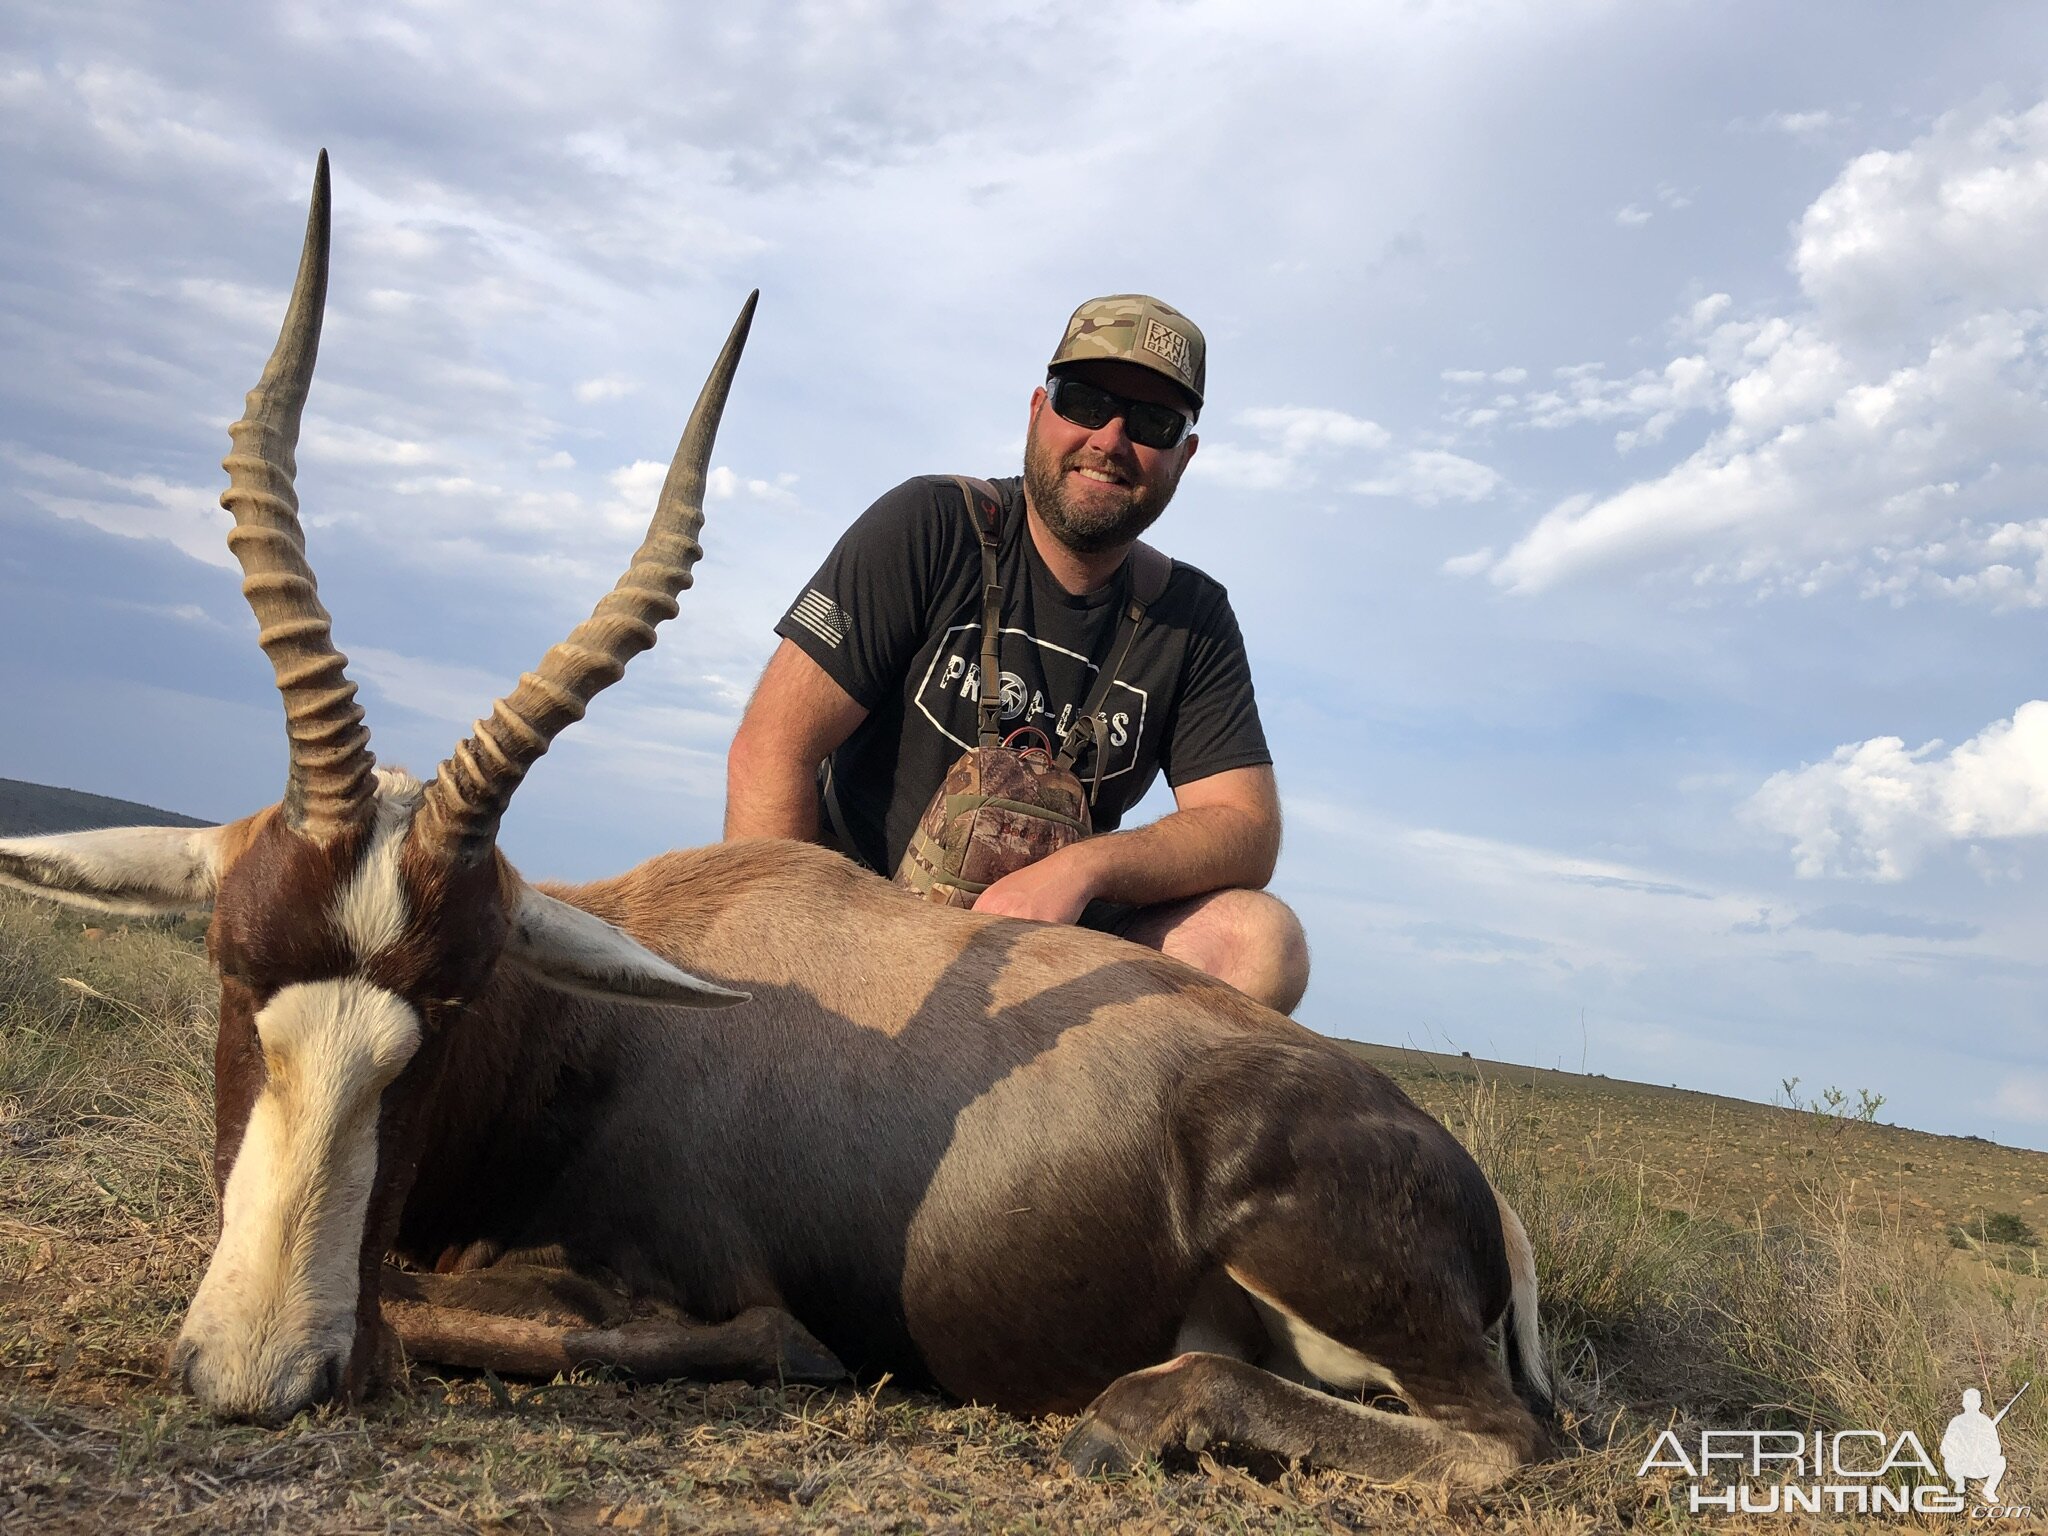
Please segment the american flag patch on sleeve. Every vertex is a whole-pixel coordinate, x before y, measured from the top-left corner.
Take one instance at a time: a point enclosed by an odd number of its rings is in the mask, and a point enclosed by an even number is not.
[[[848,625],[847,615],[834,601],[816,588],[807,590],[791,609],[788,618],[816,635],[835,650],[843,641]]]

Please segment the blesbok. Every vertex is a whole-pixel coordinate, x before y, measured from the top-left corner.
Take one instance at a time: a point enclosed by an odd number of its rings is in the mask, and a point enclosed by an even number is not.
[[[1520,1223],[1453,1137],[1370,1065],[1193,969],[1110,936],[929,906],[818,847],[759,840],[664,854],[619,877],[577,887],[528,885],[495,848],[499,820],[525,771],[672,614],[696,558],[711,444],[754,307],[750,296],[688,421],[645,542],[613,592],[482,720],[427,784],[377,768],[306,554],[293,484],[297,430],[315,359],[327,278],[328,174],[322,154],[297,281],[277,346],[230,437],[229,536],[284,701],[291,755],[283,803],[219,828],[114,830],[0,841],[0,881],[59,899],[125,913],[213,907],[208,949],[219,974],[215,1163],[222,1230],[171,1354],[172,1371],[214,1412],[265,1421],[375,1389],[401,1341],[417,1358],[543,1374],[584,1362],[643,1372],[824,1378],[878,1371],[1023,1413],[1084,1411],[1066,1452],[1084,1470],[1205,1443],[1309,1460],[1391,1481],[1422,1475],[1484,1487],[1539,1452],[1547,1395],[1531,1253]],[[1486,1334],[1506,1314],[1503,1371]]]

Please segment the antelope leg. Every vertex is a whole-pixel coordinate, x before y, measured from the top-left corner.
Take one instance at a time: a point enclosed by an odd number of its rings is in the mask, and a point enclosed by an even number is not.
[[[491,1276],[420,1276],[385,1270],[381,1311],[411,1358],[471,1369],[487,1369],[507,1375],[548,1377],[581,1368],[609,1368],[643,1378],[744,1379],[835,1383],[848,1379],[842,1364],[787,1312],[768,1306],[753,1307],[722,1323],[706,1324],[671,1315],[593,1319],[574,1316],[584,1308],[563,1308],[558,1292],[532,1316],[507,1312],[508,1290],[499,1284],[465,1285]],[[463,1306],[466,1291],[474,1291],[475,1306]]]
[[[1288,1382],[1251,1364],[1213,1354],[1189,1352],[1161,1365],[1130,1373],[1112,1384],[1087,1409],[1061,1449],[1064,1458],[1082,1474],[1121,1471],[1150,1456],[1227,1446],[1238,1453],[1360,1473],[1381,1484],[1441,1481],[1468,1491],[1494,1486],[1529,1458],[1527,1446],[1512,1432],[1470,1432],[1419,1415],[1391,1413]]]

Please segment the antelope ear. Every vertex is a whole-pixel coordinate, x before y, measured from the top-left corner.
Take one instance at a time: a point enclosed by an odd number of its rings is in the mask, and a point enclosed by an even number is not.
[[[670,964],[606,921],[522,884],[504,952],[507,957],[567,990],[596,997],[657,1002],[700,1008],[726,1007],[748,1000],[749,994],[713,985]]]
[[[229,827],[196,828],[115,828],[0,840],[0,885],[71,904],[111,913],[144,916],[189,911],[211,905],[227,860]]]

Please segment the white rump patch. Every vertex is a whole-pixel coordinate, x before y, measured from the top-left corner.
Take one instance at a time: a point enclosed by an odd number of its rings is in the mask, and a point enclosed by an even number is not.
[[[720,987],[687,973],[653,953],[613,925],[581,909],[523,885],[503,954],[566,990],[602,998],[658,1002],[690,1007],[725,1007],[748,1000],[749,994]]]
[[[191,1351],[190,1380],[194,1392],[215,1412],[274,1420],[316,1397],[323,1372],[344,1366],[353,1343],[361,1243],[376,1171],[380,1095],[415,1054],[421,1039],[419,1018],[400,997],[356,977],[285,986],[254,1020],[269,1075],[252,1110],[223,1198],[221,1235],[180,1332],[180,1347]]]
[[[1387,1367],[1311,1326],[1301,1317],[1230,1269],[1231,1279],[1246,1292],[1265,1327],[1276,1358],[1267,1365],[1277,1374],[1290,1375],[1307,1386],[1322,1383],[1350,1392],[1370,1388],[1406,1398],[1397,1378]]]
[[[0,840],[0,885],[103,912],[145,916],[200,909],[212,903],[220,880],[225,827],[177,828],[129,827]]]

